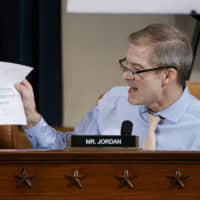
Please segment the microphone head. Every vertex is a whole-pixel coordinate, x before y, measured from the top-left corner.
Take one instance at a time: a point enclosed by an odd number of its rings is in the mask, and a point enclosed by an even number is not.
[[[131,136],[132,132],[133,124],[131,121],[127,120],[126,120],[122,122],[121,131],[121,136]]]

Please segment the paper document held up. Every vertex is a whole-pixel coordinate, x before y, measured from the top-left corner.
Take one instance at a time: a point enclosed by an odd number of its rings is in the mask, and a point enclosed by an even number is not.
[[[23,65],[6,62],[0,62],[0,125],[16,124],[19,125],[26,125],[26,119],[22,102],[20,94],[17,91],[14,87],[14,84],[18,82],[18,83],[24,80],[27,75],[31,72],[33,68],[31,67],[25,66]]]

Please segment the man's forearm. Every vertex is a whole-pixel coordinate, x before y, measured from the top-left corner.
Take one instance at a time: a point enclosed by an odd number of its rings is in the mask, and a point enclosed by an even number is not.
[[[32,112],[26,112],[26,114],[27,124],[24,128],[28,129],[34,127],[38,122],[39,124],[39,122],[41,119],[41,115],[36,111]]]

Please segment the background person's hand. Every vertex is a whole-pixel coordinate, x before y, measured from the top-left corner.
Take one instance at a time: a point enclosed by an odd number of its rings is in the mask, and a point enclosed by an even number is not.
[[[41,117],[39,113],[37,111],[35,102],[33,89],[31,85],[27,80],[24,80],[20,83],[16,83],[15,86],[16,90],[20,93],[22,100],[24,108],[27,121],[27,126],[24,127],[26,128],[30,128],[34,126],[40,121]]]

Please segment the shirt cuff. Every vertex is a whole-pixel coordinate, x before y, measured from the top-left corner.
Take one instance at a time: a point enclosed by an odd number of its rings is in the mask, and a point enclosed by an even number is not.
[[[40,130],[43,129],[43,128],[48,126],[47,122],[46,122],[42,116],[41,117],[41,118],[39,122],[34,126],[33,127],[28,129],[24,128],[24,130],[27,134],[29,137],[36,136],[34,135],[40,134]]]

